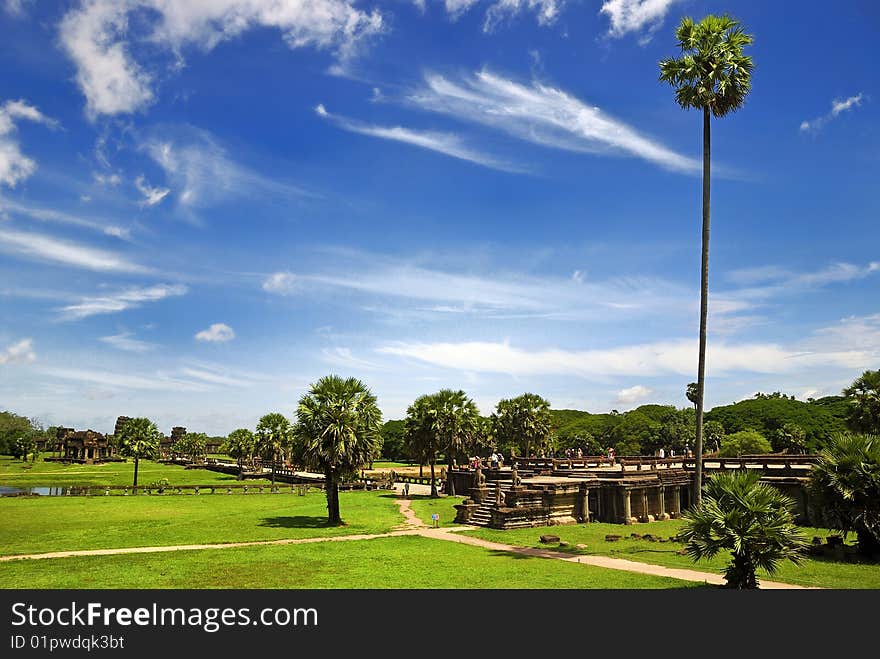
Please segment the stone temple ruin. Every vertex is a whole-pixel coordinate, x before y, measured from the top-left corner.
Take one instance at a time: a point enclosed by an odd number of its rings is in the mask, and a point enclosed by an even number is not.
[[[456,508],[456,522],[501,529],[581,523],[593,521],[626,524],[664,520],[678,517],[691,505],[694,462],[692,458],[627,458],[611,463],[602,457],[578,459],[554,459],[516,458],[512,468],[478,469],[452,469],[447,474],[449,493],[467,496]],[[807,524],[817,520],[806,486],[811,465],[815,458],[811,456],[755,456],[734,459],[704,458],[704,472],[707,476],[715,471],[733,469],[759,469],[762,474],[762,480],[782,490],[797,503],[797,523]]]
[[[59,455],[45,458],[50,461],[71,462],[90,464],[124,459],[118,455],[118,451],[114,440],[120,433],[124,424],[131,419],[127,416],[119,416],[116,421],[113,434],[106,435],[90,429],[86,430],[78,430],[66,427],[58,427],[56,435],[56,439],[52,448]],[[171,448],[175,442],[186,434],[186,427],[177,426],[172,428],[171,436],[165,436],[160,440],[159,451],[159,458],[170,458],[173,452]],[[215,453],[220,446],[215,442],[207,447]],[[43,450],[49,449],[48,444]]]
[[[60,461],[90,464],[103,462],[115,458],[117,452],[107,436],[93,430],[78,431],[72,428],[59,427],[56,436],[57,440],[56,448],[63,456],[55,459]]]

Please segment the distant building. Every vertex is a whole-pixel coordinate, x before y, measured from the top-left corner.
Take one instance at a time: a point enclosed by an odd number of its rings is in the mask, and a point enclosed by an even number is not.
[[[62,460],[89,464],[104,461],[116,456],[116,449],[105,435],[93,430],[76,431],[72,428],[59,427],[57,431],[57,444],[63,454]]]
[[[160,441],[159,450],[160,458],[167,459],[174,457],[174,453],[172,447],[178,440],[183,438],[186,434],[186,427],[177,426],[172,428],[171,435],[163,437]]]

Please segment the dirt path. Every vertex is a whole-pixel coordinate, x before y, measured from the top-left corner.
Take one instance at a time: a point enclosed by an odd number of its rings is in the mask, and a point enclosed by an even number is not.
[[[411,501],[406,498],[399,498],[396,500],[402,514],[404,515],[405,521],[395,529],[402,530],[410,530],[426,528],[426,524],[418,517],[411,507]]]
[[[490,550],[563,561],[656,576],[668,577],[686,581],[720,585],[724,583],[724,579],[718,574],[680,568],[674,568],[610,557],[577,555],[546,549],[510,545],[458,534],[459,532],[475,528],[470,526],[451,528],[430,528],[412,511],[410,499],[398,498],[397,503],[405,520],[392,531],[381,534],[357,534],[341,536],[212,544],[202,544],[81,550],[0,556],[0,562],[27,559],[45,559],[84,556],[98,556],[232,548],[260,546],[304,544],[322,542],[340,542],[415,535],[437,540],[449,541],[479,547]],[[766,580],[761,580],[760,587],[765,590],[788,589],[807,589],[808,587]]]

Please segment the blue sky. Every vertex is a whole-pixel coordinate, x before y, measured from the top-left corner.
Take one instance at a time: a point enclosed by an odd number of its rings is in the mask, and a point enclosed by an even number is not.
[[[796,17],[785,4],[753,1],[637,0],[309,0],[142,0],[45,3],[5,0],[0,14],[0,407],[65,425],[111,431],[116,415],[149,416],[167,433],[173,424],[222,435],[272,410],[291,415],[310,382],[327,373],[360,376],[376,393],[386,418],[401,418],[414,397],[446,387],[463,388],[487,414],[499,400],[528,391],[542,394],[555,406],[601,412],[655,402],[686,406],[685,385],[695,379],[699,293],[701,117],[676,107],[671,89],[657,81],[659,59],[675,55],[674,29],[681,17],[730,12],[755,36],[753,90],[743,109],[713,124],[713,181],[707,405],[725,404],[764,391],[780,390],[803,398],[837,393],[880,357],[878,190],[880,147],[877,78],[879,11],[873,3],[799,3]]]

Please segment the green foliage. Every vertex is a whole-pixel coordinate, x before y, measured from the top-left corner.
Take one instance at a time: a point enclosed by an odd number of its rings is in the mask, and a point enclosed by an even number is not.
[[[187,433],[172,445],[171,450],[176,454],[186,457],[192,461],[204,456],[208,439],[206,433]]]
[[[153,422],[146,418],[140,418],[132,418],[125,422],[120,430],[118,440],[121,455],[134,458],[135,464],[133,479],[133,486],[137,486],[139,460],[146,458],[153,458],[158,452],[162,436]]]
[[[612,442],[618,456],[631,455],[642,455],[643,443],[653,443],[650,438],[654,437],[659,433],[661,424],[637,409],[624,414],[622,420],[612,431]]]
[[[536,452],[552,450],[553,444],[552,421],[549,409],[549,402],[540,396],[532,393],[524,393],[518,397],[500,400],[491,418],[492,435],[497,445],[503,453],[528,456]]]
[[[23,416],[8,411],[0,412],[0,454],[11,455],[18,455],[16,447],[17,441],[26,434],[31,433],[37,429],[31,420]]]
[[[119,439],[120,453],[124,456],[137,459],[152,458],[158,453],[159,443],[162,436],[153,422],[146,418],[131,418],[121,427]]]
[[[483,428],[479,412],[474,402],[462,391],[444,389],[434,394],[419,396],[408,409],[404,427],[404,437],[409,452],[421,463],[430,464],[432,480],[432,496],[438,495],[434,481],[434,468],[439,452],[445,453],[450,464],[457,458],[466,457],[466,452],[473,449]]]
[[[708,421],[703,423],[704,443],[705,451],[720,451],[725,434],[724,427],[717,421]]]
[[[224,446],[227,454],[238,461],[240,466],[245,459],[252,462],[256,449],[256,436],[248,429],[240,428],[231,432],[227,438]]]
[[[256,430],[256,439],[255,452],[263,458],[274,461],[278,460],[290,448],[292,441],[292,426],[290,422],[283,414],[272,412],[264,415],[260,418]]]
[[[30,429],[21,433],[15,441],[13,449],[13,455],[25,462],[30,457],[34,462],[39,453],[37,446],[37,431]]]
[[[407,461],[411,456],[407,448],[405,437],[405,422],[402,420],[389,420],[384,423],[380,431],[382,442],[382,446],[381,457],[386,460],[393,461]]]
[[[842,530],[846,534],[854,531],[858,537],[860,550],[865,555],[880,553],[880,439],[874,435],[842,433],[835,436],[819,454],[819,461],[811,472],[811,491],[825,516],[825,521],[830,527]]]
[[[770,434],[770,439],[773,451],[779,452],[796,453],[804,453],[806,450],[806,433],[801,427],[793,423],[785,423],[781,428],[777,429]]]
[[[744,400],[731,405],[715,407],[704,416],[706,421],[716,421],[722,424],[727,434],[749,429],[756,430],[766,437],[771,437],[787,423],[795,424],[804,431],[807,451],[814,451],[823,446],[833,434],[847,430],[844,418],[832,414],[836,407],[816,403],[809,403],[772,395]]]
[[[873,371],[867,370],[849,386],[843,392],[848,404],[848,423],[851,429],[857,432],[880,434],[880,370]]]
[[[796,564],[803,563],[806,540],[799,532],[794,522],[794,502],[774,487],[759,482],[761,474],[748,470],[718,473],[707,482],[702,503],[697,507],[683,514],[684,526],[679,536],[686,544],[686,549],[693,560],[710,559],[725,550],[732,552],[732,559],[724,573],[728,588],[751,589],[759,587],[755,570],[761,568],[771,575],[775,574],[781,561],[789,560]]]
[[[611,434],[615,426],[621,421],[622,417],[610,414],[592,414],[586,411],[572,410],[550,410],[551,424],[559,446],[563,448],[582,446],[586,449],[586,444],[591,440],[589,454],[597,455],[602,453],[612,442]]]
[[[719,455],[722,457],[736,457],[755,454],[770,453],[772,450],[770,443],[761,433],[753,430],[745,430],[725,436],[722,440]]]
[[[354,476],[380,456],[381,444],[380,428],[382,421],[376,398],[363,382],[357,379],[329,375],[318,380],[300,400],[297,410],[297,422],[293,429],[294,451],[298,460],[306,467],[325,475],[329,524],[341,524],[338,485],[340,480]]]
[[[669,83],[675,90],[676,102],[685,109],[707,109],[717,118],[741,108],[751,88],[752,58],[743,54],[743,48],[753,42],[753,37],[745,33],[738,21],[728,16],[709,15],[696,24],[692,18],[686,17],[682,19],[676,31],[676,38],[683,57],[663,59],[660,63],[660,80]]]

